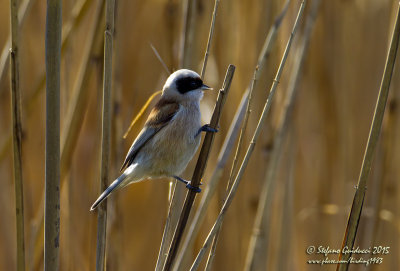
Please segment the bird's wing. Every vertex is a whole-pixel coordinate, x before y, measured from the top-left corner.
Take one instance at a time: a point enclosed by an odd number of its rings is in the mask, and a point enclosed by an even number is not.
[[[169,101],[162,98],[154,107],[151,112],[146,122],[144,127],[139,134],[132,144],[128,152],[124,162],[121,168],[121,171],[131,165],[140,149],[159,131],[169,123],[174,117],[179,110],[180,106],[178,102],[173,101]]]

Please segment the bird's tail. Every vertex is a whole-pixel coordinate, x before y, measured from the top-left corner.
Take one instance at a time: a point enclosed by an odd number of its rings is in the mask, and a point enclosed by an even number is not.
[[[123,185],[121,187],[122,182],[126,179],[127,175],[127,174],[124,173],[114,181],[99,197],[93,204],[90,209],[92,211],[103,201],[107,198],[110,194],[111,193],[118,188],[122,187]]]

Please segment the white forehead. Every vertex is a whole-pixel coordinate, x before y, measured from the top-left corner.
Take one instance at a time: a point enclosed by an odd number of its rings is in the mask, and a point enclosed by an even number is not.
[[[187,69],[180,69],[171,74],[168,78],[164,86],[164,89],[172,86],[175,85],[175,84],[179,79],[187,77],[198,78],[200,78],[199,74],[191,70]]]

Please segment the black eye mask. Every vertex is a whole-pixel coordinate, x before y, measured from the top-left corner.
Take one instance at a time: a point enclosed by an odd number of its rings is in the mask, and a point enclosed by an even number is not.
[[[203,84],[202,80],[199,78],[187,77],[183,77],[185,78],[178,79],[176,83],[177,89],[181,94],[183,94],[196,89],[200,88]]]

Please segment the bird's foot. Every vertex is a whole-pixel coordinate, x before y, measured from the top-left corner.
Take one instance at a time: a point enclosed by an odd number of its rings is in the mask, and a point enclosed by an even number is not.
[[[209,125],[211,124],[207,124],[203,125],[200,129],[201,131],[206,132],[214,132],[214,133],[218,132],[218,129],[213,128]]]
[[[198,187],[192,186],[190,181],[185,180],[182,178],[178,176],[173,176],[175,179],[186,184],[186,187],[191,190],[197,193],[200,193],[201,191],[202,190]],[[200,185],[202,184],[201,182]]]
[[[198,131],[195,137],[196,137],[202,132],[211,132],[215,133],[218,132],[218,129],[217,129],[210,127],[210,124],[206,124],[202,126]]]

